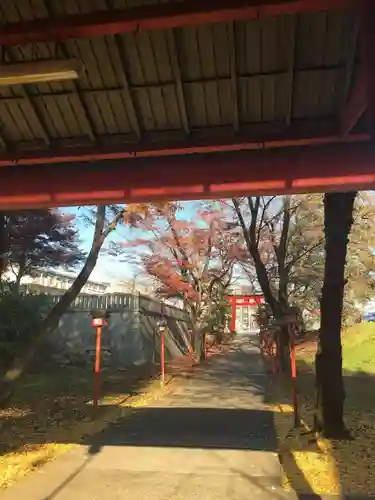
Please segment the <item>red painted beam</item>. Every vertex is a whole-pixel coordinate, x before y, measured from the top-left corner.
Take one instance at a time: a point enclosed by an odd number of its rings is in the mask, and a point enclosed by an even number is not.
[[[184,142],[168,145],[160,145],[157,150],[154,145],[140,144],[124,145],[113,147],[67,148],[63,149],[17,153],[12,152],[0,154],[0,167],[16,165],[35,165],[100,161],[111,160],[127,160],[137,158],[153,158],[180,155],[203,154],[223,152],[268,150],[343,143],[367,142],[371,136],[365,133],[348,135],[344,137],[338,134],[314,136],[306,134],[298,134],[294,133],[282,134],[270,134],[268,139],[248,141],[239,139],[224,141],[222,140],[196,143]]]
[[[188,1],[149,6],[145,6],[122,10],[101,11],[70,16],[52,20],[44,19],[2,26],[0,34],[0,45],[23,45],[29,43],[57,41],[72,38],[92,37],[172,28],[221,22],[256,19],[267,16],[274,16],[307,12],[313,12],[352,8],[354,0],[223,0],[219,2],[212,0],[194,0]]]
[[[278,151],[236,152],[156,158],[131,159],[127,161],[110,161],[93,163],[4,167],[0,169],[0,211],[19,208],[23,208],[162,200],[169,199],[204,199],[248,195],[352,190],[375,188],[375,151],[370,144],[343,144]]]
[[[354,87],[343,111],[341,121],[341,126],[342,136],[345,137],[350,133],[361,118],[365,112],[368,106],[368,75],[365,66],[362,66],[360,70]]]

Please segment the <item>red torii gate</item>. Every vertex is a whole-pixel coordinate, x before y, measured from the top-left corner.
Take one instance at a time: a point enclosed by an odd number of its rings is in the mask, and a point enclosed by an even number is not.
[[[234,332],[236,331],[236,311],[237,307],[249,307],[247,306],[256,307],[264,304],[264,300],[263,296],[259,295],[229,295],[225,298],[230,302],[232,314],[231,319],[231,331]]]

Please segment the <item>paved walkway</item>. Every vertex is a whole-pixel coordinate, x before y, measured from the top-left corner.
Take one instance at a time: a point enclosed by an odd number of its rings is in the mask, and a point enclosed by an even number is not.
[[[269,500],[285,498],[280,486],[280,468],[276,453],[276,441],[273,426],[272,413],[268,411],[264,402],[265,377],[258,352],[245,338],[236,342],[229,353],[211,359],[190,378],[182,381],[177,390],[161,399],[151,407],[134,410],[134,415],[112,425],[88,445],[74,450],[31,475],[18,485],[0,495],[0,499],[9,500],[23,499],[32,500],[188,500],[196,499],[209,500]]]

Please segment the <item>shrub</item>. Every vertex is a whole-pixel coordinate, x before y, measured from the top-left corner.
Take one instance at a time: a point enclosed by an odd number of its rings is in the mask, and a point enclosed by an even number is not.
[[[43,295],[37,295],[31,294],[23,295],[19,295],[9,288],[5,288],[0,291],[0,362],[3,367],[11,363],[14,357],[19,354],[25,349],[39,329],[43,319],[53,305],[50,297]]]

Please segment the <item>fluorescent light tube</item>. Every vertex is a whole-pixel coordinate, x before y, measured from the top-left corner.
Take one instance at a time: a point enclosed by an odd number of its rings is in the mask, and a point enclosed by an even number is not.
[[[12,63],[10,64],[0,64],[0,86],[10,86],[26,84],[45,83],[56,81],[78,79],[83,69],[81,62],[76,59],[71,59],[67,60],[52,60]]]

